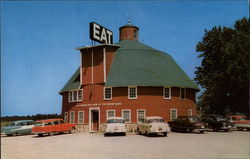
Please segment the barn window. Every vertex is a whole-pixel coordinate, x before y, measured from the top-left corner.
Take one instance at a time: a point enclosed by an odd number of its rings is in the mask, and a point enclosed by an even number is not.
[[[137,87],[129,87],[128,90],[128,99],[137,99]]]
[[[131,114],[130,110],[122,110],[122,117],[124,118],[125,122],[126,123],[130,123],[131,121]]]
[[[170,121],[172,121],[176,119],[177,117],[177,109],[171,109],[170,112]]]
[[[169,87],[164,87],[163,91],[163,95],[164,99],[171,99],[171,88]]]
[[[83,111],[79,111],[78,114],[78,124],[83,124],[84,122],[84,112]]]
[[[112,88],[110,87],[105,87],[104,90],[104,100],[111,100],[112,98]]]
[[[115,110],[107,110],[107,119],[113,117],[115,117]]]
[[[184,88],[180,88],[180,97],[181,99],[185,99],[186,97],[186,89]]]
[[[81,90],[76,90],[74,91],[70,91],[69,94],[69,102],[73,102],[82,101],[83,97],[83,91]]]
[[[71,111],[70,114],[70,123],[75,123],[75,112]]]
[[[137,122],[143,122],[143,121],[146,116],[146,111],[141,109],[139,110],[137,110]]]
[[[64,115],[64,122],[68,122],[68,112],[65,112]]]

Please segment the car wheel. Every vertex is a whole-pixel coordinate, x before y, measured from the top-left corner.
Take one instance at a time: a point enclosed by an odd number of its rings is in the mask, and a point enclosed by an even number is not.
[[[227,132],[230,130],[228,129],[223,130],[226,132]]]
[[[70,131],[69,129],[69,132],[70,134],[75,132],[75,129],[73,128],[72,127]]]
[[[38,134],[38,137],[42,137],[44,135],[42,134]]]
[[[237,127],[238,132],[239,131],[242,131],[244,129]]]
[[[49,132],[49,136],[53,136],[54,134],[54,132]]]
[[[203,134],[204,132],[205,131],[201,131],[199,132]]]
[[[126,132],[125,132],[121,135],[126,136]]]
[[[165,132],[164,131],[163,136],[167,136],[167,132]]]
[[[220,129],[216,127],[212,129],[214,130],[212,131],[218,132],[219,130]]]
[[[190,133],[188,132],[191,132],[189,127],[188,129],[187,127],[186,132]]]

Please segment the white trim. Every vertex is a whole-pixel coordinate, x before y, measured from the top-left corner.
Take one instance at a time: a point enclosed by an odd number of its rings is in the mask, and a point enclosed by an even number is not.
[[[82,65],[83,67],[82,62],[83,62],[82,59],[83,55],[82,57],[82,52],[80,50],[80,88],[83,83],[82,78]]]
[[[94,61],[93,57],[94,59],[93,54],[93,50],[92,48],[91,57],[91,72],[92,70],[91,78],[91,82],[93,85],[94,81],[94,67],[93,69]]]
[[[188,116],[192,116],[193,115],[192,110],[193,109],[188,109],[188,110]],[[192,113],[189,114],[190,111]]]
[[[64,122],[68,122],[66,123],[70,122],[68,120],[68,112],[64,112]],[[65,119],[65,115],[67,119],[66,121]]]
[[[97,110],[98,112],[99,119],[98,122],[98,130],[100,130],[100,108],[98,107],[92,107],[90,108],[89,109],[89,132],[93,131],[93,127],[92,116],[92,110]]]
[[[84,124],[84,111],[78,111],[78,124]],[[83,113],[83,116],[82,123],[79,122],[79,114],[82,113]]]
[[[123,111],[129,111],[129,122],[124,122],[127,123],[131,123],[131,109],[124,109],[120,110],[122,111],[122,117],[125,121],[123,114]]]
[[[112,87],[104,87],[103,90],[103,99],[106,100],[112,100]],[[106,88],[110,88],[111,90],[111,97],[110,98],[106,98]]]
[[[171,99],[171,87],[163,87],[163,99],[167,99]],[[165,96],[165,88],[169,88],[169,97],[167,98]]]
[[[108,112],[110,111],[114,111],[114,117],[116,117],[116,111],[113,109],[109,109],[107,110],[106,111],[106,121],[108,118]]]
[[[186,99],[186,88],[180,88],[180,99]],[[184,89],[184,98],[181,98],[181,89]]]
[[[104,79],[104,83],[106,83],[106,48],[103,48],[103,65]]]
[[[176,118],[178,118],[178,110],[177,109],[170,109],[170,121],[173,121],[172,116],[172,111],[176,110],[174,111],[176,111]]]
[[[139,123],[139,111],[144,111],[144,117],[146,117],[146,109],[137,109],[137,123]]]
[[[137,99],[137,86],[129,86],[128,89],[128,99]],[[130,88],[135,88],[135,97],[131,98],[130,95]]]
[[[70,111],[70,115],[69,118],[70,116],[69,123],[70,123],[74,124],[75,122],[75,112],[74,111]],[[73,122],[71,122],[71,115],[72,117],[71,113],[73,113]]]

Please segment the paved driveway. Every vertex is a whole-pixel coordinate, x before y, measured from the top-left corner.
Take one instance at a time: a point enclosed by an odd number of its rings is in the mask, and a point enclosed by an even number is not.
[[[204,134],[182,133],[171,133],[166,137],[149,137],[138,135],[117,136],[111,137],[105,137],[100,134],[92,134],[84,133],[66,134],[43,137],[37,137],[32,135],[12,137],[1,137],[1,158],[4,159],[250,159],[250,131],[234,131],[232,132],[209,132]]]

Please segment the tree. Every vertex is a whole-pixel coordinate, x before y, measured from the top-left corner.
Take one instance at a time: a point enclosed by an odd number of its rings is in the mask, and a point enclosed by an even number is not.
[[[249,18],[243,18],[240,20],[236,21],[233,28],[223,27],[214,27],[209,31],[205,30],[205,34],[202,41],[196,45],[196,50],[199,54],[198,58],[202,58],[201,66],[196,67],[195,76],[195,82],[201,86],[205,90],[200,97],[199,105],[203,107],[209,108],[208,113],[216,113],[220,114],[233,113],[239,112],[249,116],[249,54],[250,38],[249,33],[250,23]]]

